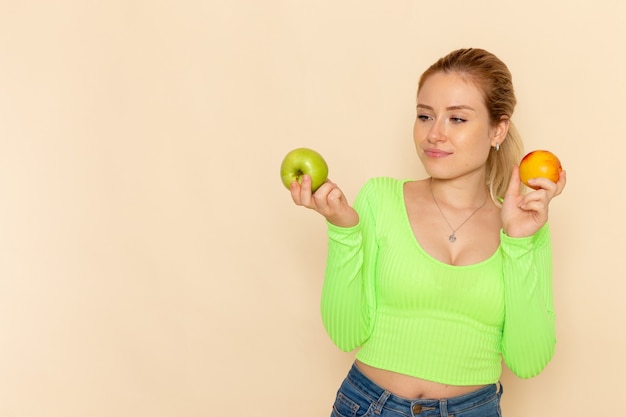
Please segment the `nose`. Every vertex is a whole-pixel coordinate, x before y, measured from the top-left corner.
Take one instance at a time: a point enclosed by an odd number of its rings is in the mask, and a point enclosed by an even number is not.
[[[430,125],[427,134],[427,139],[430,143],[434,143],[445,140],[445,129],[444,122],[440,119],[434,119]]]

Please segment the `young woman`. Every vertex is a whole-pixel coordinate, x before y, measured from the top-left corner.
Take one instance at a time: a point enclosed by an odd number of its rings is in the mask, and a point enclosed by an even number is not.
[[[290,185],[294,203],[317,211],[327,219],[329,236],[327,265],[322,297],[322,319],[331,338],[344,352],[358,349],[355,362],[338,392],[331,416],[452,416],[457,417],[500,416],[501,360],[522,379],[538,375],[551,359],[556,346],[551,275],[551,246],[547,220],[550,200],[561,193],[567,180],[564,171],[557,183],[541,177],[531,181],[539,189],[522,192],[518,164],[522,155],[522,143],[511,121],[516,102],[510,71],[500,59],[483,49],[456,49],[427,69],[421,76],[418,87],[414,139],[417,153],[429,177],[418,181],[376,177],[365,184],[351,207],[340,188],[329,180],[312,195],[310,177]]]

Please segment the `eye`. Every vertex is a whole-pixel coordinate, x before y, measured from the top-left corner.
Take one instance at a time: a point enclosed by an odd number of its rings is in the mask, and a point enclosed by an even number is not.
[[[451,117],[450,119],[452,123],[459,124],[464,123],[468,120],[458,117]]]
[[[418,114],[417,117],[420,121],[427,121],[432,119],[429,115],[423,114]]]

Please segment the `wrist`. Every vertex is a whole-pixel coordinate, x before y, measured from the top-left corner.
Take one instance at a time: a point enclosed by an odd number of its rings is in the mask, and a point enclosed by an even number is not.
[[[350,207],[346,212],[340,215],[330,216],[326,217],[326,220],[331,224],[337,227],[346,228],[351,228],[357,226],[359,222],[359,218],[358,214],[354,209]]]

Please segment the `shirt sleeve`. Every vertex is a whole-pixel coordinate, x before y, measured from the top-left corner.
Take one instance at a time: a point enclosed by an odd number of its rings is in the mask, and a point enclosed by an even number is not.
[[[502,352],[505,363],[519,378],[530,378],[540,373],[553,357],[556,343],[554,306],[552,284],[552,255],[549,228],[546,224],[533,236],[522,238],[512,238],[501,232],[501,248],[503,255],[504,294],[505,300],[505,317],[502,342]]]
[[[375,307],[374,276],[377,249],[376,238],[376,225],[373,206],[374,196],[374,188],[371,181],[361,189],[353,205],[359,216],[359,224],[350,228],[341,228],[328,223],[328,251],[326,268],[321,300],[321,311],[323,324],[332,341],[343,351],[351,351],[360,346],[369,338],[373,324]]]

